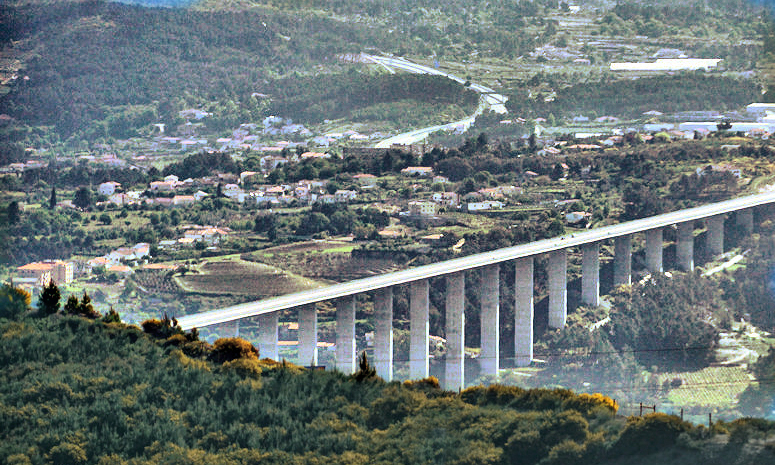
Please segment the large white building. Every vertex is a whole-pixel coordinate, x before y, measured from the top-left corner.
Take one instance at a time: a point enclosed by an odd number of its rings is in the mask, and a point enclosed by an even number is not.
[[[721,59],[676,58],[661,58],[653,62],[612,62],[610,65],[610,71],[667,71],[708,69],[716,67]]]
[[[775,113],[775,103],[752,103],[746,106],[746,110],[748,114],[759,117],[764,116],[768,113]]]

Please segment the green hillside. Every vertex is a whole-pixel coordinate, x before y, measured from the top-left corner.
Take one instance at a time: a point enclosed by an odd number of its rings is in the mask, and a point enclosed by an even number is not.
[[[519,464],[694,463],[702,460],[709,464],[766,463],[773,461],[773,442],[764,440],[775,423],[755,419],[716,424],[708,430],[659,413],[641,418],[620,418],[612,401],[602,396],[578,395],[562,390],[524,390],[514,387],[470,388],[459,394],[438,390],[433,379],[403,383],[385,383],[367,369],[351,377],[337,373],[306,370],[257,358],[255,350],[242,340],[221,340],[212,346],[174,332],[169,326],[145,325],[155,338],[135,328],[72,316],[55,316],[42,319],[0,320],[0,464],[124,464],[391,463]]]
[[[439,78],[382,75],[384,69],[357,62],[361,51],[407,56],[427,64],[437,60],[442,68],[501,89],[517,101],[524,95],[564,90],[569,84],[607,79],[607,61],[649,58],[660,48],[679,48],[692,56],[722,58],[727,70],[749,71],[758,57],[765,22],[760,10],[735,8],[736,2],[709,2],[709,9],[699,10],[683,3],[653,7],[629,3],[607,4],[583,3],[579,14],[569,12],[566,4],[550,0],[527,2],[446,2],[443,7],[428,1],[382,2],[312,0],[304,2],[200,1],[188,8],[155,8],[99,0],[10,2],[0,5],[0,108],[13,119],[0,121],[0,140],[27,146],[51,146],[72,136],[87,144],[106,138],[128,138],[158,122],[179,125],[178,111],[192,107],[204,108],[214,115],[207,127],[214,132],[234,129],[235,124],[258,121],[269,114],[279,114],[306,124],[341,118],[352,122],[382,111],[397,119],[402,114],[471,114],[476,96]],[[745,99],[738,94],[724,103],[733,106],[746,99],[755,85],[743,84]],[[558,113],[585,110],[588,105],[571,104]],[[574,63],[576,58],[592,63],[583,67]],[[151,2],[155,5],[181,5],[175,2]],[[383,89],[375,96],[362,90]],[[709,87],[726,88],[726,82]]]

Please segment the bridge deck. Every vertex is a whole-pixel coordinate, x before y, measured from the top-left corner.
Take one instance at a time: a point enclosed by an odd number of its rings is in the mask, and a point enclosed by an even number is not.
[[[179,323],[183,329],[207,326],[347,296],[466,270],[586,244],[690,221],[697,220],[775,202],[775,191],[737,198],[708,205],[687,209],[591,230],[472,255],[428,265],[309,290],[242,304],[178,318]]]

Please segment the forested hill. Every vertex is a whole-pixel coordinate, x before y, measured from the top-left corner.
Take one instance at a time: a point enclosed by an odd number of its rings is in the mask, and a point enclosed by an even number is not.
[[[402,383],[384,383],[365,364],[355,376],[301,369],[287,364],[258,359],[256,349],[240,339],[221,339],[211,346],[156,320],[144,323],[145,333],[137,328],[75,316],[19,317],[14,320],[0,318],[0,464],[36,464],[276,464],[313,463],[352,464],[595,464],[688,463],[725,464],[773,463],[773,449],[757,439],[775,427],[770,421],[744,419],[729,423],[718,422],[711,428],[697,427],[662,413],[629,419],[617,416],[614,402],[600,395],[577,395],[565,390],[527,390],[500,386],[470,388],[459,394],[439,390],[434,379]]]
[[[378,42],[375,37],[363,36],[369,31],[322,19],[279,14],[267,15],[254,10],[239,13],[145,8],[115,3],[93,1],[16,8],[0,6],[0,30],[6,31],[4,41],[16,41],[14,51],[25,64],[24,73],[29,79],[19,80],[0,103],[5,112],[16,118],[33,124],[54,125],[64,134],[69,134],[96,119],[102,119],[114,106],[147,103],[192,95],[204,101],[224,99],[249,100],[250,93],[262,91],[269,80],[293,70],[310,69],[313,63],[334,59],[338,53],[360,52],[362,44]]]

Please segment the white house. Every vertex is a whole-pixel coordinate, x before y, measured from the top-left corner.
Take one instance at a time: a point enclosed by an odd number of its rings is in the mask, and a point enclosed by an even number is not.
[[[334,195],[336,202],[348,202],[356,199],[357,195],[357,191],[347,190],[337,190]]]
[[[433,216],[437,213],[438,209],[438,205],[436,203],[428,201],[411,201],[408,203],[410,215],[415,216]]]
[[[153,191],[171,191],[174,189],[174,185],[171,183],[164,181],[153,181],[151,182],[150,183],[150,190]]]
[[[375,186],[378,178],[374,175],[366,173],[367,174],[357,174],[353,176],[353,180],[354,179],[359,182],[360,185],[364,187],[371,187]]]
[[[459,197],[457,193],[453,192],[435,192],[432,196],[433,201],[440,205],[449,206],[457,206],[459,202]]]
[[[401,174],[409,176],[433,176],[433,171],[431,167],[414,166],[416,167],[408,167],[401,170]]]
[[[499,209],[504,207],[504,203],[499,201],[491,200],[486,200],[479,202],[471,202],[466,205],[467,211],[471,212],[476,211],[481,211],[495,209]]]
[[[196,198],[192,195],[175,195],[172,200],[173,206],[179,206],[190,205],[196,202]]]
[[[565,215],[566,222],[570,224],[576,224],[586,220],[592,215],[587,212],[578,211],[576,212],[570,212]]]
[[[98,187],[99,194],[108,196],[114,194],[115,190],[121,186],[121,184],[117,182],[111,181],[101,183]]]

